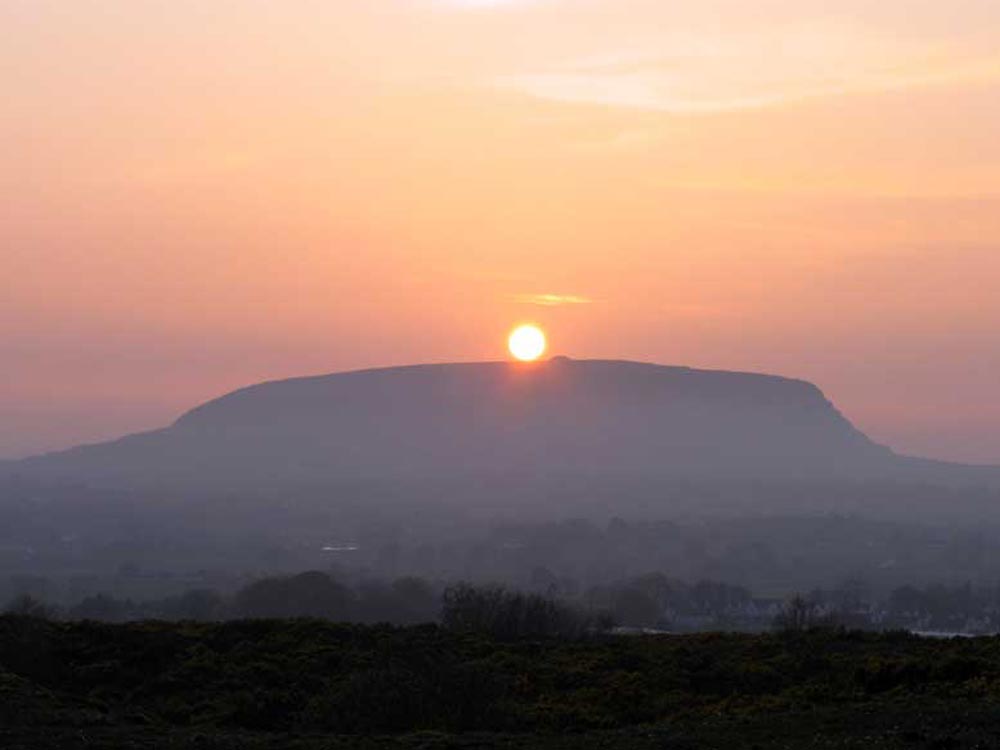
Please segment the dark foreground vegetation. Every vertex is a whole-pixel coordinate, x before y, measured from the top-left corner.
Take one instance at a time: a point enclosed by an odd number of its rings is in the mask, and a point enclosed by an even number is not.
[[[0,618],[0,747],[135,748],[523,747],[552,748],[823,748],[964,748],[1000,746],[1000,638],[933,640],[898,632],[875,634],[830,629],[760,635],[711,635],[497,639],[472,631],[429,625],[406,628],[337,624],[316,620],[263,620],[220,623],[63,623],[10,615]]]

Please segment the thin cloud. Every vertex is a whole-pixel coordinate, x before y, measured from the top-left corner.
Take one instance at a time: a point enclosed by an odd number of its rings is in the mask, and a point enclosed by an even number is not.
[[[852,94],[876,93],[955,83],[1000,81],[1000,55],[970,56],[954,51],[927,48],[833,30],[810,29],[776,35],[737,36],[714,39],[679,37],[665,40],[655,53],[618,54],[572,61],[549,69],[497,77],[491,85],[545,100],[683,114],[696,114],[758,109],[802,100]]]
[[[549,307],[569,305],[578,305],[591,304],[593,300],[586,297],[575,295],[564,295],[547,293],[545,294],[523,294],[515,295],[515,299],[518,303]]]

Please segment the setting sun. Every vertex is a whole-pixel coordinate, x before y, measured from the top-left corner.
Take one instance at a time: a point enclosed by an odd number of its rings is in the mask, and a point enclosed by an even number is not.
[[[521,361],[527,362],[536,360],[545,352],[547,344],[544,332],[535,325],[521,325],[512,331],[508,340],[508,348],[513,357]]]

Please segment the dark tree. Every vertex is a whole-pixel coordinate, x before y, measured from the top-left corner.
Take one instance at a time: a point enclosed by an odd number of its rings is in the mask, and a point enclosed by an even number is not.
[[[48,605],[42,601],[28,594],[22,594],[13,598],[4,608],[3,612],[6,614],[42,619],[51,619],[55,617],[56,612],[55,608]]]
[[[289,577],[263,579],[244,587],[235,595],[234,610],[238,616],[255,619],[297,617],[312,617],[339,620],[351,619],[353,596],[351,591],[322,572],[312,571]]]
[[[799,594],[795,594],[787,601],[782,610],[774,619],[774,628],[782,632],[802,632],[820,628],[827,628],[835,626],[835,618],[815,602]]]

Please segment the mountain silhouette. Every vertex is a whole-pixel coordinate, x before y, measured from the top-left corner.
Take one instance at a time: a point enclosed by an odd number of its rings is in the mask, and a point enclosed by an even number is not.
[[[782,377],[606,360],[577,360],[560,357],[533,364],[499,362],[423,365],[358,371],[262,383],[244,388],[192,409],[167,428],[15,462],[11,469],[23,475],[110,484],[241,485],[319,484],[360,480],[432,480],[448,478],[497,478],[530,481],[588,477],[755,479],[818,479],[890,475],[939,465],[899,457],[862,434],[811,383]]]

